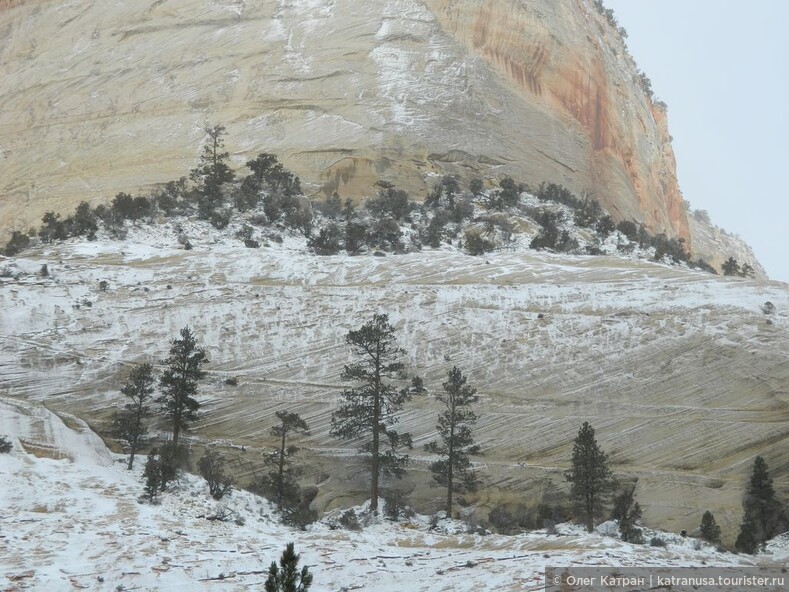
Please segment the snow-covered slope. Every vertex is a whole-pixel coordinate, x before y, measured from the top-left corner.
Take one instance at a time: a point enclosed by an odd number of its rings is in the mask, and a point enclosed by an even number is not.
[[[120,402],[119,389],[131,363],[163,359],[170,339],[189,323],[209,353],[210,374],[201,388],[202,414],[192,438],[194,445],[217,440],[237,447],[227,449],[242,484],[256,473],[277,410],[290,409],[306,418],[313,434],[305,440],[306,483],[319,485],[318,504],[323,510],[362,502],[367,488],[363,464],[355,459],[356,443],[341,442],[328,435],[330,415],[341,389],[340,373],[350,354],[343,336],[378,312],[388,312],[406,352],[407,372],[422,375],[429,390],[436,391],[453,365],[460,367],[481,395],[477,435],[485,453],[478,467],[486,482],[476,501],[482,517],[498,503],[533,503],[562,483],[572,440],[582,422],[589,420],[621,477],[639,479],[637,494],[648,524],[676,531],[696,528],[705,509],[713,511],[729,537],[739,524],[741,493],[754,455],[765,455],[781,495],[789,494],[787,383],[789,379],[789,293],[785,284],[726,278],[657,264],[609,257],[562,256],[515,249],[472,258],[450,247],[399,256],[319,257],[308,254],[302,238],[285,234],[284,242],[253,249],[197,223],[186,229],[195,249],[183,251],[170,223],[133,230],[126,241],[78,242],[32,249],[13,262],[21,277],[0,279],[0,394],[46,402],[51,409],[73,413],[102,428],[110,410]],[[433,511],[439,507],[443,492],[431,484],[423,444],[433,438],[437,407],[431,396],[418,396],[407,406],[400,425],[415,434],[414,470],[402,485],[420,510]],[[761,309],[768,300],[777,311],[767,316]],[[238,387],[224,384],[228,377],[238,377]],[[46,262],[50,277],[36,275]]]
[[[432,590],[473,591],[542,589],[544,566],[592,565],[619,566],[785,565],[789,546],[785,540],[772,545],[769,553],[750,558],[718,552],[705,545],[696,550],[692,540],[663,534],[668,547],[633,546],[599,534],[589,535],[572,525],[559,525],[556,535],[537,532],[511,537],[495,535],[442,534],[431,530],[424,515],[398,525],[378,519],[362,531],[332,530],[327,521],[310,526],[304,533],[279,525],[268,503],[246,492],[234,492],[230,498],[217,503],[208,496],[206,487],[198,478],[186,475],[154,506],[137,502],[141,490],[140,469],[126,472],[124,457],[107,466],[101,459],[109,455],[97,447],[97,436],[81,430],[69,432],[58,417],[42,408],[2,398],[3,428],[15,444],[11,454],[0,454],[0,472],[5,482],[0,491],[0,587],[4,590],[44,590],[52,592],[77,590],[261,590],[269,563],[278,557],[287,542],[294,541],[302,561],[314,573],[314,592],[360,589],[385,592]],[[40,457],[19,446],[19,440],[72,449],[74,460]],[[228,521],[207,520],[221,509],[232,518]],[[32,415],[43,431],[31,425]]]

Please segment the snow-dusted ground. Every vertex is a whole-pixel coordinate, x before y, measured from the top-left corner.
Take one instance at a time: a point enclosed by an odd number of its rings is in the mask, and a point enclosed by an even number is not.
[[[668,543],[665,549],[627,544],[599,533],[590,535],[574,525],[560,524],[555,535],[537,532],[515,536],[463,534],[458,522],[443,524],[438,530],[461,532],[453,535],[429,530],[429,519],[423,515],[397,524],[378,519],[360,532],[331,529],[331,517],[301,532],[280,525],[267,501],[240,490],[224,501],[214,502],[200,478],[186,475],[154,506],[136,501],[142,491],[140,462],[134,472],[125,470],[126,458],[108,454],[100,439],[71,418],[66,419],[73,429],[54,414],[34,404],[0,398],[0,432],[9,435],[14,447],[10,454],[0,454],[0,473],[5,485],[0,490],[0,589],[56,592],[78,589],[102,591],[131,590],[261,590],[268,565],[291,540],[314,575],[314,592],[353,590],[389,592],[511,590],[541,590],[544,566],[615,566],[787,565],[789,539],[772,543],[769,553],[751,557],[721,553],[705,545],[696,551],[694,541],[670,534],[647,532],[648,538],[657,533]],[[233,519],[227,522],[207,520],[222,506]],[[613,524],[602,524],[600,532],[612,531]]]
[[[271,229],[255,229],[263,248],[247,250],[231,231],[219,233],[204,223],[182,221],[181,231],[172,222],[131,228],[126,240],[72,241],[34,248],[5,263],[21,278],[0,278],[0,394],[47,403],[54,410],[76,414],[100,428],[120,398],[118,391],[131,363],[163,359],[170,340],[188,323],[208,352],[210,374],[201,387],[202,414],[192,438],[196,444],[217,441],[248,449],[232,458],[236,475],[246,484],[256,472],[276,411],[288,409],[305,416],[313,434],[303,442],[308,484],[317,484],[322,509],[362,502],[367,486],[363,466],[354,459],[358,443],[342,442],[328,436],[329,419],[340,388],[340,371],[350,358],[343,336],[378,312],[388,312],[406,352],[407,370],[423,377],[429,390],[437,390],[451,366],[458,365],[480,392],[478,438],[485,453],[478,467],[485,480],[482,515],[501,501],[538,500],[545,483],[561,484],[572,440],[583,420],[591,421],[618,474],[639,479],[637,492],[647,523],[675,531],[696,529],[704,510],[711,509],[730,537],[739,525],[741,493],[754,456],[762,453],[771,467],[787,466],[787,385],[789,381],[789,291],[785,284],[730,278],[632,259],[539,253],[517,246],[474,258],[448,246],[400,256],[320,257],[308,254],[304,238],[283,230],[281,245],[266,237]],[[400,424],[415,435],[414,465],[408,488],[417,507],[429,512],[441,502],[441,490],[431,486],[423,444],[433,438],[437,407],[430,397],[420,396],[407,405]],[[779,472],[776,484],[781,495],[789,493],[789,482]],[[178,242],[179,232],[185,233],[195,248],[186,252]],[[761,312],[766,300],[776,305],[774,315]],[[51,273],[47,279],[36,274],[45,262]],[[238,387],[224,384],[228,377],[238,377]]]

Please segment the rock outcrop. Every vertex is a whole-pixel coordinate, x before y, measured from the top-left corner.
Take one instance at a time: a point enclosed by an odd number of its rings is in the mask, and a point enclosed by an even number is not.
[[[147,0],[132,2],[38,0],[0,3],[0,102],[0,219],[5,229],[35,224],[45,210],[70,211],[80,200],[106,201],[119,191],[136,191],[181,176],[194,165],[206,123],[221,123],[229,129],[228,144],[237,167],[260,151],[275,152],[301,177],[310,193],[362,197],[381,177],[420,195],[435,174],[492,177],[508,174],[533,185],[548,180],[594,194],[617,219],[636,219],[654,231],[690,239],[686,214],[677,185],[665,110],[651,102],[637,82],[637,71],[618,34],[587,0],[365,0],[364,4],[353,0]]]

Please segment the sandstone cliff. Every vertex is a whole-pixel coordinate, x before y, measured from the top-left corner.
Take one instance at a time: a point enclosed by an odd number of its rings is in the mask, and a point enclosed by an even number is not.
[[[652,231],[690,238],[685,211],[677,186],[665,111],[652,104],[635,81],[636,69],[617,34],[586,0],[364,0],[261,0],[143,0],[136,2],[32,0],[0,2],[0,214],[3,228],[36,224],[44,210],[70,211],[79,200],[103,201],[120,191],[140,190],[183,175],[194,163],[206,123],[224,123],[236,166],[260,151],[275,152],[302,177],[309,192],[362,196],[379,177],[421,194],[434,173],[493,177],[508,174],[535,185],[545,180],[592,192],[616,218],[643,221]]]

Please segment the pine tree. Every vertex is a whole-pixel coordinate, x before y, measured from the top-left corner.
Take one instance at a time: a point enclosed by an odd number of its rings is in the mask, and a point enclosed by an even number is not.
[[[608,466],[607,456],[600,448],[597,443],[594,430],[588,422],[584,422],[574,442],[572,457],[572,466],[564,475],[571,484],[570,496],[578,515],[584,522],[589,532],[593,532],[596,517],[601,514],[604,503],[607,499],[612,487],[612,476]]]
[[[287,445],[287,438],[289,434],[298,434],[309,435],[309,429],[307,423],[298,414],[285,411],[279,411],[275,414],[281,423],[272,427],[271,434],[280,439],[279,448],[267,458],[267,464],[272,465],[273,470],[256,482],[253,487],[275,500],[280,511],[286,506],[291,506],[299,502],[299,488],[297,480],[301,472],[298,467],[292,467],[290,459],[299,449],[294,445]]]
[[[445,409],[438,417],[437,429],[441,440],[431,442],[425,446],[427,451],[438,454],[444,458],[431,464],[430,468],[434,478],[439,484],[447,487],[446,511],[449,518],[452,514],[453,494],[476,490],[478,483],[477,477],[471,466],[469,455],[480,454],[479,446],[474,443],[472,427],[477,422],[477,416],[471,409],[471,404],[477,401],[476,389],[467,384],[467,379],[457,367],[453,367],[448,373],[447,381],[443,383],[444,394],[437,394],[436,398],[444,405]]]
[[[157,456],[157,449],[152,449],[148,455],[143,475],[145,482],[144,491],[150,503],[153,503],[158,495],[161,488],[161,466]]]
[[[224,137],[227,132],[224,126],[218,125],[213,127],[204,129],[208,137],[203,149],[198,166],[190,172],[190,178],[200,184],[198,189],[200,196],[198,205],[201,218],[209,219],[217,207],[221,205],[222,197],[222,185],[234,180],[234,174],[227,163],[230,154],[224,150]]]
[[[198,462],[198,470],[209,486],[209,492],[212,497],[217,500],[222,499],[225,495],[229,495],[232,490],[233,481],[231,477],[227,476],[224,471],[225,463],[224,457],[216,451],[210,450],[205,450],[204,454]]]
[[[411,395],[407,389],[398,390],[389,381],[397,379],[405,366],[397,360],[404,352],[395,345],[394,329],[389,323],[387,314],[374,314],[372,321],[365,323],[360,329],[347,333],[346,340],[360,361],[345,366],[341,376],[342,380],[356,382],[360,386],[342,392],[344,400],[332,415],[331,434],[344,439],[353,439],[369,435],[370,439],[361,450],[371,455],[371,510],[376,513],[378,506],[380,472],[401,475],[408,460],[408,456],[398,455],[397,450],[401,446],[411,447],[411,436],[407,433],[401,434],[391,428],[398,420],[397,414]],[[382,452],[382,438],[387,438],[389,448]]]
[[[722,269],[724,276],[736,276],[740,275],[740,267],[736,259],[729,257],[722,265]]]
[[[751,478],[743,502],[744,516],[740,534],[736,544],[738,550],[751,553],[756,551],[749,551],[751,538],[755,542],[756,548],[764,548],[766,541],[786,529],[789,522],[783,505],[776,499],[772,479],[769,475],[767,464],[761,456],[756,456],[754,463]]]
[[[206,373],[202,369],[202,365],[208,361],[203,349],[197,346],[195,338],[188,326],[180,331],[181,338],[172,339],[169,357],[161,362],[166,367],[160,379],[160,386],[163,394],[157,399],[165,416],[172,422],[172,446],[177,449],[180,433],[188,428],[189,423],[195,419],[200,405],[194,397],[197,392],[197,381],[205,377]]]
[[[300,556],[295,553],[293,542],[287,544],[286,548],[280,559],[278,567],[276,562],[272,562],[269,568],[269,574],[264,586],[265,592],[307,592],[311,585],[313,580],[313,575],[310,574],[307,566],[303,566],[301,572],[298,571],[298,563]]]
[[[132,470],[136,452],[143,443],[147,430],[143,420],[152,414],[148,404],[154,389],[154,379],[152,365],[145,363],[133,368],[126,383],[120,390],[130,401],[123,409],[115,413],[113,417],[113,425],[115,435],[128,443],[130,447],[130,456],[127,470]]]
[[[748,516],[746,516],[742,524],[737,538],[735,542],[735,548],[738,552],[750,554],[754,554],[758,551],[760,544],[757,538],[755,526]]]
[[[616,497],[614,503],[614,509],[611,517],[618,520],[621,539],[626,542],[638,544],[643,544],[642,530],[636,526],[642,515],[639,503],[634,501],[634,488],[628,488]]]
[[[721,533],[720,528],[717,524],[713,515],[710,511],[706,511],[703,515],[700,527],[701,538],[704,540],[714,544],[719,544],[721,541]]]

